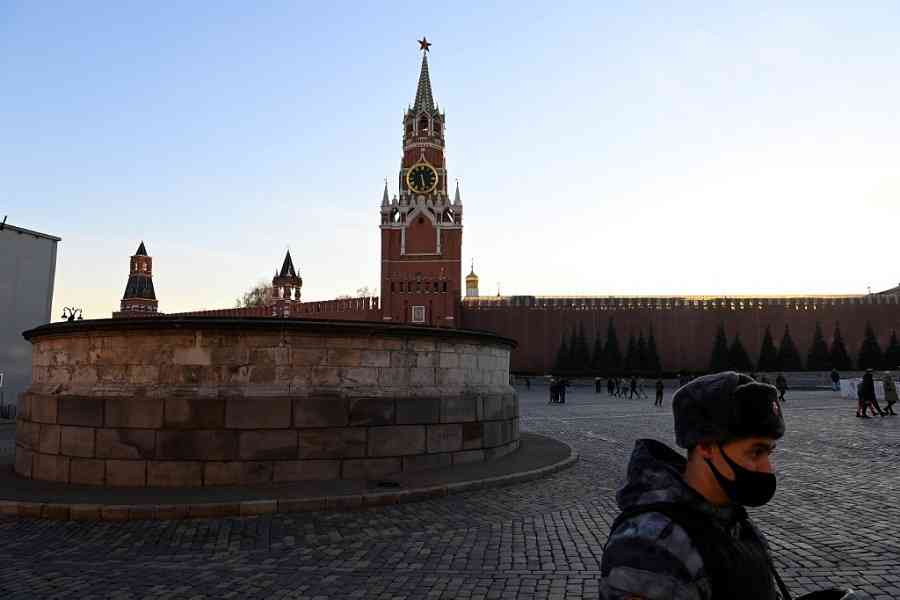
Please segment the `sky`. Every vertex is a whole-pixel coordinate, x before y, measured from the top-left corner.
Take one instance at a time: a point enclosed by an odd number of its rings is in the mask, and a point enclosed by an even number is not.
[[[434,96],[447,115],[447,159],[450,178],[459,179],[464,209],[463,263],[474,261],[483,294],[689,294],[864,293],[896,286],[900,278],[897,248],[900,217],[900,43],[900,9],[895,2],[629,2],[468,2],[446,3],[360,2],[0,2],[0,212],[11,224],[59,236],[54,318],[64,305],[82,306],[86,317],[105,317],[117,309],[128,275],[128,258],[143,239],[154,260],[154,283],[163,313],[231,306],[244,290],[271,277],[289,247],[304,282],[303,299],[320,300],[379,286],[379,207],[386,176],[394,194],[401,159],[401,114],[414,98],[420,62],[417,39],[425,35],[433,43],[429,60]]]

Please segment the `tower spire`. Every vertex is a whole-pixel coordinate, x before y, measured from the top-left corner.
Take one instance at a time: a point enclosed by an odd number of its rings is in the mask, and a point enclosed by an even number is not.
[[[287,250],[285,258],[281,269],[280,276],[283,277],[298,277],[294,266],[292,260],[289,250]]]
[[[417,89],[415,102],[413,108],[415,112],[425,111],[434,112],[435,108],[431,85],[427,56],[430,44],[424,36],[419,42],[420,48],[423,52],[420,74]]]
[[[382,202],[382,206],[384,207],[389,206],[390,202],[390,200],[388,190],[388,181],[386,177],[385,179],[385,183]]]
[[[144,243],[142,240],[137,250],[130,260],[130,271],[124,294],[120,303],[120,311],[112,313],[115,318],[136,316],[138,317],[157,313],[158,307],[158,302],[156,297],[152,279],[152,258],[148,254]]]
[[[459,186],[459,181],[457,178],[456,183],[456,187],[454,199],[454,205],[458,206],[461,205],[461,198]]]

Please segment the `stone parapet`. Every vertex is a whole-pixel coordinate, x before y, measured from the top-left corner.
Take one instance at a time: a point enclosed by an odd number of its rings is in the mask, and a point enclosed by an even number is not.
[[[195,486],[253,484],[315,479],[377,479],[398,472],[490,459],[515,450],[519,440],[517,396],[508,382],[511,341],[482,333],[363,323],[282,320],[174,319],[159,317],[151,319],[108,320],[46,326],[25,334],[33,343],[33,382],[20,399],[15,468],[21,477],[81,484],[116,486]]]

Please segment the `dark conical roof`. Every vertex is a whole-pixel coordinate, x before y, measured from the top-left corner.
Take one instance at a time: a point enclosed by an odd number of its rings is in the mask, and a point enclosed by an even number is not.
[[[297,274],[293,264],[289,250],[288,250],[285,257],[281,271],[279,275],[281,277],[297,277]]]
[[[135,256],[148,256],[145,246],[143,241],[142,240],[135,254]]]
[[[427,54],[423,53],[421,68],[417,89],[415,103],[413,109],[416,112],[424,111],[431,112],[435,112],[435,105],[432,92],[427,58]]]
[[[127,283],[125,293],[123,299],[135,298],[144,299],[156,300],[155,292],[151,276],[134,274],[130,276]]]

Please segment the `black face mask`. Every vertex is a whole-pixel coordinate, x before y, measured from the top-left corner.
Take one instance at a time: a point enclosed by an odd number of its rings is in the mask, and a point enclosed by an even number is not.
[[[776,478],[774,474],[754,471],[744,468],[736,463],[727,455],[719,443],[719,450],[726,461],[735,473],[735,480],[730,480],[720,473],[709,459],[705,460],[717,480],[730,499],[736,504],[754,507],[761,506],[769,502],[774,495],[776,488]]]

